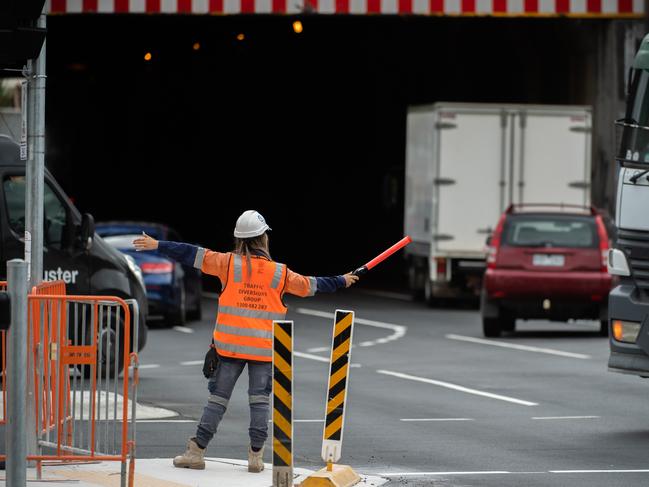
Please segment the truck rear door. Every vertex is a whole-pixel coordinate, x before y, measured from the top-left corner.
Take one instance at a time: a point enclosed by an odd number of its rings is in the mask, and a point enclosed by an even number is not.
[[[497,108],[461,107],[451,105],[439,107],[437,114],[438,158],[437,173],[434,180],[434,186],[437,196],[434,206],[436,226],[433,230],[433,237],[438,253],[453,253],[478,258],[484,255],[486,237],[490,234],[505,206],[506,163],[508,156],[507,132],[508,128],[508,118],[502,109]]]
[[[513,129],[515,133],[514,142],[513,165],[514,183],[512,187],[512,202],[517,203],[561,203],[581,205],[590,205],[591,137],[591,116],[590,109],[583,107],[549,107],[524,107],[516,114]]]

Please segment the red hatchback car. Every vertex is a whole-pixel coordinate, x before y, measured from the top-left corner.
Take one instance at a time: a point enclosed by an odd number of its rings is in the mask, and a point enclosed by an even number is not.
[[[516,319],[546,319],[556,321],[566,321],[570,319],[592,319],[600,321],[600,335],[608,335],[607,300],[612,281],[607,269],[608,233],[602,217],[595,208],[567,205],[511,205],[502,216],[488,243],[487,268],[482,288],[481,309],[484,336],[497,337],[504,331],[514,331]]]

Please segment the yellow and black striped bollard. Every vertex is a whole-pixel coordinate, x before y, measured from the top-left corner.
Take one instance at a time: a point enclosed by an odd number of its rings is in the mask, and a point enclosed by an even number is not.
[[[293,480],[293,321],[274,321],[273,326],[273,375],[272,379],[273,393],[273,409],[272,413],[273,435],[273,487],[291,487]]]

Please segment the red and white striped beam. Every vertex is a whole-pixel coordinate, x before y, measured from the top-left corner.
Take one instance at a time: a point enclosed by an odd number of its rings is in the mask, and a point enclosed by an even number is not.
[[[561,16],[580,17],[627,18],[642,17],[644,11],[643,0],[47,0],[46,9],[50,14],[112,14],[117,13],[146,14],[294,14],[305,13],[330,14],[376,14],[417,15],[469,16],[499,16],[514,17],[521,16],[554,17]]]

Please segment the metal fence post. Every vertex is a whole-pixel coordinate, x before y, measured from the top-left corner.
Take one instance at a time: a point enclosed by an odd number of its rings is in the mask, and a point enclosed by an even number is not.
[[[7,485],[13,487],[26,487],[27,452],[25,407],[27,396],[27,369],[28,365],[27,352],[28,348],[27,343],[28,338],[27,327],[27,265],[21,258],[7,261],[8,290],[11,302],[11,326],[8,334],[10,342],[7,348],[8,356],[7,362],[8,372],[8,392],[6,440],[7,461],[6,466],[6,473]]]

